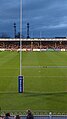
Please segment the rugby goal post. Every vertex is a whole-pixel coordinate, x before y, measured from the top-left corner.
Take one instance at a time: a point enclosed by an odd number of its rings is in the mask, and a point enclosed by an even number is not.
[[[24,91],[24,78],[22,74],[22,0],[20,0],[20,75],[18,77],[18,91],[19,93],[23,93]]]

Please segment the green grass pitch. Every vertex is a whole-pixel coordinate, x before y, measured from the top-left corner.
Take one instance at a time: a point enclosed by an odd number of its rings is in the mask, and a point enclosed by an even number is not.
[[[67,111],[67,52],[23,52],[22,55],[22,73],[24,77],[24,92],[23,94],[19,94],[18,91],[18,84],[19,66],[19,52],[14,52],[7,51],[3,52],[0,52],[0,106],[2,110],[25,110],[29,109],[36,110],[46,110],[55,112],[56,111]]]

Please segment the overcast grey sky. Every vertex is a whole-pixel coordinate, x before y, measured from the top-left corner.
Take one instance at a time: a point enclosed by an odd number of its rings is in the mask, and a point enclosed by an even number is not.
[[[67,36],[67,0],[22,0],[22,10],[23,12],[22,11],[23,26],[22,24],[23,28],[23,34],[26,38],[26,32],[27,22],[29,22],[30,26],[30,37],[62,37]],[[17,32],[19,32],[19,27],[20,11],[20,0],[0,0],[0,33],[5,32],[11,36],[12,38],[13,36],[13,23],[16,22],[17,26]]]

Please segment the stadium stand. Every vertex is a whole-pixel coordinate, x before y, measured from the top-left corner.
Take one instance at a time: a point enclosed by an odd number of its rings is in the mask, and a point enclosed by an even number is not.
[[[50,39],[52,40],[48,39],[47,40],[43,39],[45,40],[33,39],[34,40],[29,39],[29,42],[27,39],[25,40],[22,39],[23,43],[22,41],[22,48],[25,49],[32,49],[30,50],[37,49],[55,49],[53,50],[58,49],[63,49],[67,50],[67,38],[66,40],[62,39],[54,39],[56,40]],[[19,49],[20,47],[20,39],[14,39],[16,40],[10,39],[12,40],[8,39],[6,41],[6,38],[3,42],[2,40],[4,39],[0,39],[0,49],[3,48],[8,49],[6,50],[10,49],[15,50],[15,49]]]

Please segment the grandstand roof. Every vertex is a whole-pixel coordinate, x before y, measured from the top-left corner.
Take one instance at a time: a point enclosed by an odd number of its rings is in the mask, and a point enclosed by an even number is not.
[[[38,40],[38,38],[34,39],[36,38],[32,39],[28,38],[30,39],[21,39],[21,41],[67,41],[67,38],[42,38],[44,39],[39,38]],[[20,41],[20,38],[16,39],[7,39],[3,38],[5,39],[0,39],[0,41]]]

